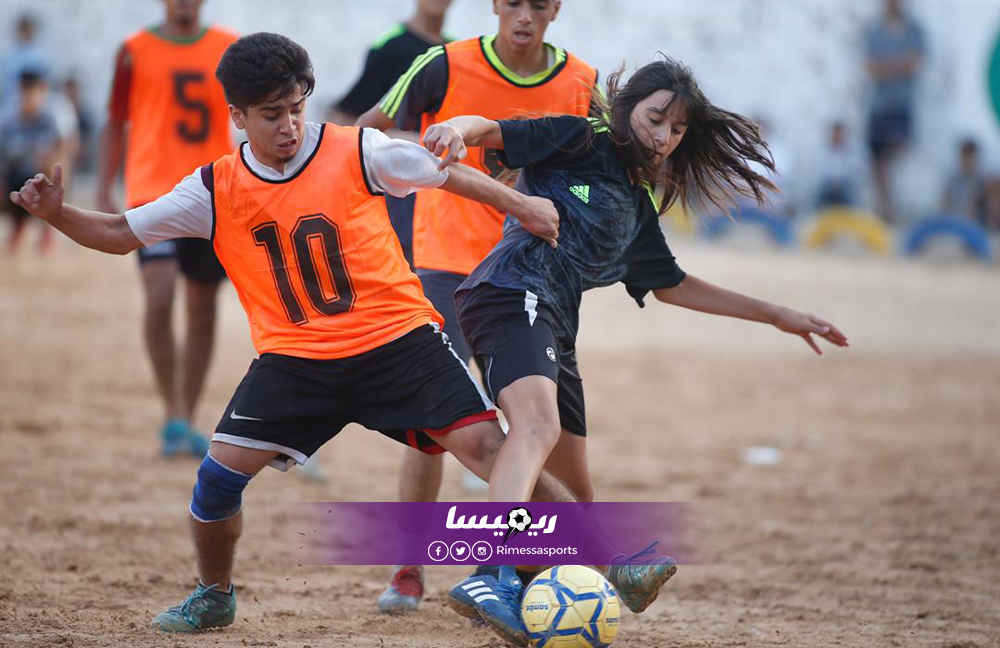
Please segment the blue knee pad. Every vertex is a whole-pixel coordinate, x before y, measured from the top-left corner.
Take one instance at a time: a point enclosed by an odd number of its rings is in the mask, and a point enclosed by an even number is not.
[[[190,512],[195,519],[201,522],[217,522],[233,517],[238,514],[241,508],[241,495],[252,476],[228,468],[216,461],[210,454],[206,454],[198,470],[196,483],[193,490],[193,495],[190,505]]]

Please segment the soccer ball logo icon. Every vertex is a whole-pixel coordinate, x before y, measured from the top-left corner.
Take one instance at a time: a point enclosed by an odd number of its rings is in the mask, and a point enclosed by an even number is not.
[[[532,518],[529,512],[524,507],[518,507],[511,510],[508,514],[507,523],[508,529],[501,544],[505,544],[506,540],[513,534],[525,531],[531,524]]]

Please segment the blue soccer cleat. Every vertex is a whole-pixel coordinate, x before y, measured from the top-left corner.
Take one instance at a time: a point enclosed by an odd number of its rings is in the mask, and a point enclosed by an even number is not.
[[[613,564],[608,566],[607,577],[617,590],[621,601],[634,613],[639,613],[645,610],[658,596],[660,589],[677,571],[676,562],[668,556],[656,556],[655,547],[659,541],[655,541],[641,551],[631,556],[619,555],[612,560]]]
[[[448,605],[459,614],[473,619],[476,615],[506,641],[514,646],[523,647],[528,645],[528,633],[521,616],[520,602],[524,587],[512,566],[501,566],[496,576],[489,574],[473,575],[453,587],[448,596]]]
[[[448,595],[448,604],[455,612],[480,624],[482,623],[477,610],[475,599],[468,593],[472,590],[478,589],[479,586],[467,588],[463,587],[467,582],[479,580],[473,577],[489,576],[495,579],[499,573],[499,566],[484,565],[478,567],[471,576],[450,591]]]
[[[162,455],[169,458],[186,452],[189,446],[189,429],[187,423],[180,419],[171,419],[165,424],[160,433]]]
[[[199,582],[195,591],[180,604],[158,614],[151,622],[151,627],[156,630],[173,633],[193,633],[213,628],[228,626],[235,621],[236,601],[235,589],[231,584],[229,592],[221,592],[216,589],[216,585],[204,586]]]
[[[210,446],[210,441],[206,436],[196,431],[191,427],[187,425],[187,452],[189,455],[199,459],[203,458],[208,453]]]

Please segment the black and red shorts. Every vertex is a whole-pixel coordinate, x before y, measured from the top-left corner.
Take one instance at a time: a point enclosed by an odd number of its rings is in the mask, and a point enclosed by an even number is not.
[[[330,360],[318,360],[266,353],[255,359],[234,394],[214,434],[212,440],[245,447],[279,451],[279,455],[270,465],[285,471],[292,463],[303,463],[326,442],[334,437],[351,421],[429,454],[445,452],[433,439],[477,422],[497,419],[494,406],[435,325],[424,325],[389,343],[356,356]]]

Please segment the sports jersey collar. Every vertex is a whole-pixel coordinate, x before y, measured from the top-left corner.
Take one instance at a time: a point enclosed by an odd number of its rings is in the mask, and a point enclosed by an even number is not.
[[[319,144],[322,127],[319,123],[306,122],[302,144],[296,154],[285,166],[284,172],[280,173],[276,170],[262,163],[256,159],[248,142],[241,145],[240,149],[242,159],[250,171],[260,179],[271,182],[282,182],[290,179],[299,173],[305,165],[314,155]]]
[[[567,58],[566,50],[554,46],[548,43],[544,43],[547,53],[554,53],[554,62],[549,68],[528,77],[522,77],[507,67],[496,53],[493,44],[497,36],[495,34],[481,37],[480,42],[483,53],[487,61],[501,76],[514,85],[526,87],[541,85],[555,76],[565,65]]]
[[[195,36],[188,38],[171,37],[163,33],[159,26],[152,26],[147,29],[148,31],[157,37],[171,43],[185,45],[192,44],[198,41],[209,31],[207,26],[201,28],[201,29]]]

